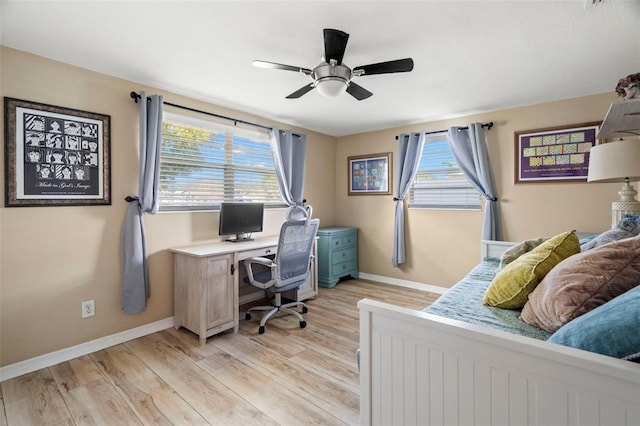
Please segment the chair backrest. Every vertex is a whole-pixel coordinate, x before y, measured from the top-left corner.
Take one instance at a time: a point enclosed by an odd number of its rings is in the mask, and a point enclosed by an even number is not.
[[[302,220],[288,220],[284,222],[281,228],[275,263],[276,263],[276,280],[275,287],[280,287],[297,282],[306,280],[309,274],[310,268],[310,260],[314,243],[319,225],[319,219],[314,219],[306,218]]]

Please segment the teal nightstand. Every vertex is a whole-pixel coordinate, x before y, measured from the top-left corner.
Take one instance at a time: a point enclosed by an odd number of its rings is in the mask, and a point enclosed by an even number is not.
[[[318,285],[322,287],[334,288],[341,277],[350,276],[354,278],[358,278],[357,254],[357,233],[358,229],[353,227],[326,227],[319,229],[317,233],[318,239],[318,249],[317,253],[318,267]]]

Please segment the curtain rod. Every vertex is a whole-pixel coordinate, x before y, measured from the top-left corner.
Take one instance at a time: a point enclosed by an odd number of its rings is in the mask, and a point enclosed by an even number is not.
[[[193,108],[172,103],[164,101],[163,100],[163,104],[174,107],[190,111],[207,115],[222,119],[233,121],[235,126],[239,123],[249,125],[260,128],[268,130],[273,130],[273,128],[268,126],[263,125],[247,121],[205,111]],[[137,103],[141,96],[133,90],[130,94],[130,97]],[[293,133],[293,135],[299,138],[301,135]]]
[[[494,126],[494,122],[489,122],[488,123],[484,123],[480,126],[489,130]],[[448,132],[448,130],[438,130],[440,131],[435,131],[423,132],[428,135],[430,134],[434,134]],[[459,128],[459,130],[464,130],[468,129],[468,126],[464,127]],[[396,136],[395,139],[397,140],[400,136]]]

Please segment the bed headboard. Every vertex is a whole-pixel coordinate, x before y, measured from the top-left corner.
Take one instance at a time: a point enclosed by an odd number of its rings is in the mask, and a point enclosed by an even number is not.
[[[516,242],[498,241],[490,240],[481,240],[481,261],[487,257],[497,258],[499,259],[504,251],[516,244]]]

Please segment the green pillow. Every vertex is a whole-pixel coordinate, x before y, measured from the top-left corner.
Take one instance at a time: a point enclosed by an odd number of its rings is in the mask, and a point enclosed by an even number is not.
[[[542,243],[530,251],[522,255],[498,272],[488,287],[483,300],[483,304],[506,309],[521,309],[525,304],[529,295],[552,268],[565,259],[580,252],[579,241],[574,231],[569,231],[555,236]]]

